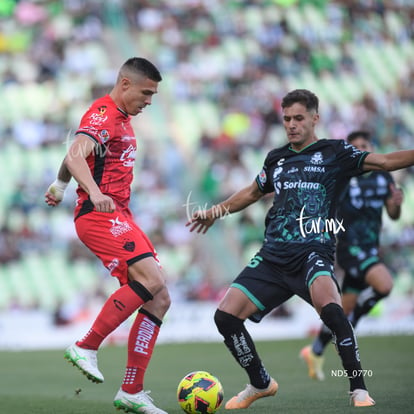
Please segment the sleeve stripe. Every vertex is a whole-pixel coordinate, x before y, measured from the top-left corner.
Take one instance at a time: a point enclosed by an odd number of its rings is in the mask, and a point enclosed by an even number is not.
[[[369,152],[364,152],[360,158],[358,162],[357,168],[361,169],[363,168],[363,164],[365,160],[365,159],[369,154]]]
[[[77,135],[81,135],[81,134],[86,136],[92,139],[95,143],[100,144],[100,141],[98,140],[92,135],[86,132],[82,131],[78,131],[75,133],[75,137]]]

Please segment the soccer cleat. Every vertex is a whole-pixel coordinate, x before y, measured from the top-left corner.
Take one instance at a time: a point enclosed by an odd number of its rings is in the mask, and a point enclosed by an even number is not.
[[[375,401],[370,397],[367,390],[361,389],[355,389],[349,393],[351,396],[350,400],[350,404],[355,407],[364,407],[373,406],[375,405]]]
[[[308,374],[310,378],[322,381],[326,378],[322,369],[324,361],[324,358],[315,354],[312,350],[311,346],[309,345],[301,349],[300,355],[301,359],[305,361],[308,367]]]
[[[278,390],[278,385],[276,381],[272,378],[267,388],[263,389],[259,389],[255,387],[250,384],[247,385],[245,389],[229,400],[225,405],[225,409],[243,409],[247,408],[255,401],[260,398],[271,396],[275,395]]]
[[[115,397],[114,402],[114,406],[119,410],[123,410],[128,413],[129,412],[137,414],[168,414],[167,412],[155,406],[152,399],[149,395],[150,391],[141,391],[135,394],[130,394],[120,389]]]
[[[101,383],[105,380],[102,374],[99,370],[97,364],[97,351],[93,350],[85,349],[73,344],[67,348],[63,357],[75,366],[90,380],[95,383]]]

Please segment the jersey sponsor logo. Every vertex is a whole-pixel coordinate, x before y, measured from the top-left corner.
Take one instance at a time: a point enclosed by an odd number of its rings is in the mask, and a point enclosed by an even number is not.
[[[129,147],[122,152],[120,159],[125,167],[133,167],[134,165],[135,160],[136,156],[136,147],[132,146],[134,145],[129,145]]]
[[[309,182],[305,181],[300,180],[292,182],[286,180],[283,184],[283,188],[284,190],[293,189],[302,189],[317,190],[320,188],[321,184],[317,182]]]
[[[275,192],[276,194],[280,194],[281,187],[281,183],[279,180],[279,178],[281,174],[283,171],[283,167],[282,167],[285,160],[286,159],[282,158],[277,162],[278,168],[275,168],[274,172],[273,173],[273,180]]]
[[[99,126],[103,124],[108,118],[108,117],[109,116],[105,115],[107,111],[107,106],[104,105],[97,108],[97,112],[91,113],[89,117],[89,123],[90,125]]]
[[[116,219],[110,219],[109,221],[111,222],[112,226],[110,229],[111,234],[115,237],[117,237],[128,232],[132,230],[132,228],[127,221],[121,222],[117,216]]]
[[[95,126],[101,126],[108,118],[108,116],[103,116],[99,113],[92,113],[89,117],[89,124]]]
[[[98,129],[94,126],[88,125],[90,126],[82,126],[79,130],[79,131],[83,131],[87,132],[92,135],[97,135],[98,133]]]
[[[305,172],[320,173],[325,173],[325,167],[323,166],[316,166],[312,165],[314,166],[305,166],[304,169]]]
[[[107,268],[111,273],[117,266],[118,268],[119,262],[120,261],[116,258],[115,257],[107,267]]]

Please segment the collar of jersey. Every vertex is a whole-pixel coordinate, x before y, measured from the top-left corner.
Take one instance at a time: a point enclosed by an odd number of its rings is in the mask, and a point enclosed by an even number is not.
[[[290,145],[288,149],[296,153],[299,153],[305,150],[311,146],[318,142],[318,141],[319,140],[315,141],[309,144],[309,145],[298,151],[294,150]]]
[[[128,117],[129,116],[128,113],[123,110],[119,107],[117,107],[117,110],[121,112],[124,116]]]

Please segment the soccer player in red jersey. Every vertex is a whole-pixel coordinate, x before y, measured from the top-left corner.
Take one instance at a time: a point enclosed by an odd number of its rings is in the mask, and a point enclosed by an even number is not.
[[[138,312],[129,334],[128,345],[128,358],[123,383],[114,400],[115,407],[134,413],[166,413],[154,405],[143,386],[144,376],[153,351],[162,320],[170,305],[170,299],[165,283],[165,278],[152,243],[135,222],[129,206],[136,150],[136,139],[130,122],[132,116],[138,115],[151,102],[162,78],[157,68],[145,58],[134,57],[127,60],[121,67],[115,84],[110,93],[94,101],[82,118],[74,139],[62,163],[55,181],[49,186],[44,199],[49,206],[57,206],[62,199],[67,186],[72,176],[76,180],[78,197],[74,213],[75,227],[80,240],[98,257],[114,277],[118,278],[120,286],[106,301],[89,331],[83,338],[67,348],[65,358],[77,367],[93,382],[102,383],[104,378],[97,365],[97,351],[104,339],[133,313]]]

